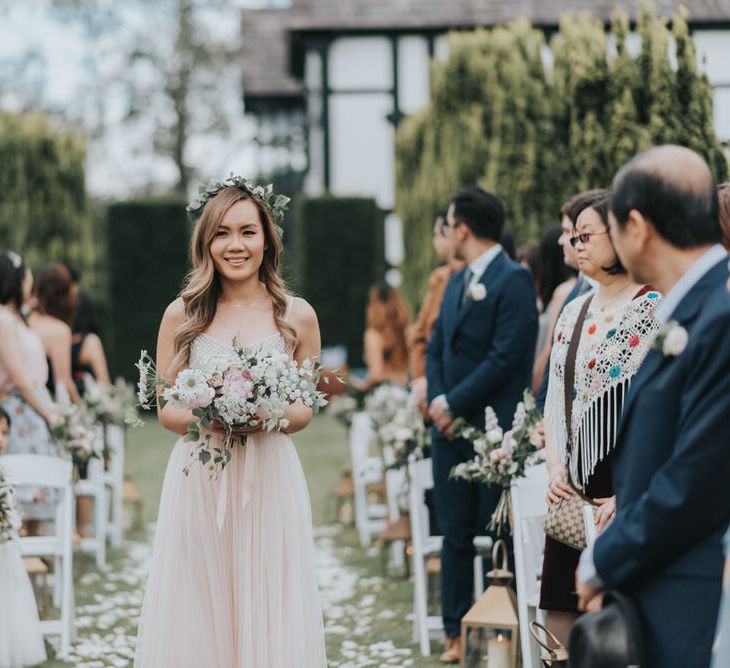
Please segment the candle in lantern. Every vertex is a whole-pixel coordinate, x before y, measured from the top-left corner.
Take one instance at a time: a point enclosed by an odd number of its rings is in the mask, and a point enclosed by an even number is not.
[[[488,654],[487,668],[511,668],[511,641],[500,634],[488,640]]]

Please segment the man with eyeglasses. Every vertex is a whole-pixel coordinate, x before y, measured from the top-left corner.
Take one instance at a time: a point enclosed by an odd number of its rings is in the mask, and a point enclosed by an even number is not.
[[[568,267],[577,270],[578,264],[574,248],[576,242],[574,236],[575,224],[580,213],[598,199],[606,195],[609,191],[602,189],[593,189],[578,194],[566,201],[560,208],[562,233],[557,242],[563,250],[564,262]],[[558,311],[558,318],[567,304],[594,288],[591,280],[579,273],[577,281]],[[548,362],[544,369],[542,382],[536,397],[537,406],[543,413],[546,399],[550,366]]]

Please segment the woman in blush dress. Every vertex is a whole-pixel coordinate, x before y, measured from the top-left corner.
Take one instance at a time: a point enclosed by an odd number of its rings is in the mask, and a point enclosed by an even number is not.
[[[289,434],[305,428],[313,412],[298,402],[287,409],[288,433],[249,431],[245,447],[233,446],[232,458],[219,478],[213,480],[202,467],[191,467],[189,477],[182,474],[194,445],[180,437],[170,457],[164,480],[151,565],[139,628],[135,668],[320,668],[326,665],[323,624],[316,579],[310,502],[301,464]],[[232,185],[209,191],[192,239],[193,270],[180,297],[170,305],[163,316],[158,337],[157,367],[164,376],[172,380],[180,369],[212,357],[237,358],[231,344],[236,335],[243,347],[292,355],[299,362],[319,356],[320,337],[316,314],[306,301],[289,296],[278,273],[281,243],[269,205],[238,178],[231,178]],[[157,412],[164,427],[181,436],[194,418],[191,412],[168,404]],[[221,508],[224,512],[220,530],[216,518]]]
[[[32,273],[20,256],[11,250],[0,253],[0,361],[0,406],[12,417],[7,450],[8,454],[28,454],[59,455],[60,451],[49,430],[49,425],[58,420],[58,413],[46,389],[48,368],[42,343],[39,338],[27,325],[23,313],[23,307],[30,297],[33,280]],[[31,532],[35,532],[35,521],[54,517],[53,490],[22,488],[15,490],[23,519],[31,524],[25,527]]]

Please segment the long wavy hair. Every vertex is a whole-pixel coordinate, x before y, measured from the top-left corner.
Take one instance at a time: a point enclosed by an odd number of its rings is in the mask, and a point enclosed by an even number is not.
[[[380,282],[370,288],[366,315],[367,319],[367,327],[376,330],[383,337],[384,360],[390,367],[399,370],[407,370],[408,362],[407,333],[412,320],[409,308],[400,292],[384,282]]]
[[[210,252],[210,246],[225,215],[232,205],[239,201],[251,200],[258,211],[265,239],[265,249],[258,277],[264,284],[272,300],[274,320],[290,351],[294,352],[298,343],[296,332],[285,320],[289,295],[285,284],[279,273],[282,244],[277,233],[271,212],[262,200],[235,186],[223,189],[206,203],[201,217],[194,228],[191,244],[192,269],[180,294],[184,304],[185,319],[174,333],[174,358],[170,367],[176,371],[188,364],[193,341],[208,328],[214,317],[221,293],[220,279]]]

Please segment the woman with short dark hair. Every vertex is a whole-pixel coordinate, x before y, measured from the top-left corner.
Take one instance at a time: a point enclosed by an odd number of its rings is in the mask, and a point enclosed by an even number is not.
[[[610,237],[608,225],[609,195],[598,198],[578,214],[571,243],[575,249],[580,272],[597,283],[596,290],[572,301],[566,306],[555,327],[544,421],[547,466],[549,475],[548,504],[553,505],[575,493],[576,488],[600,505],[596,515],[597,528],[602,529],[616,511],[611,474],[611,464],[619,417],[630,382],[646,355],[659,327],[653,315],[661,295],[647,287],[634,283],[621,265]],[[547,611],[547,624],[564,644],[578,611],[575,591],[575,574],[581,552],[548,536],[546,540],[541,587],[540,607]],[[575,337],[573,373],[568,359],[572,341]]]

